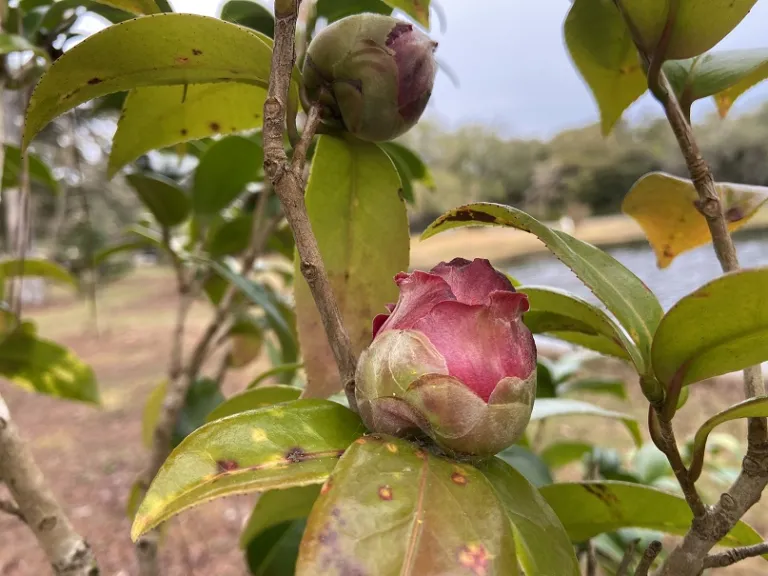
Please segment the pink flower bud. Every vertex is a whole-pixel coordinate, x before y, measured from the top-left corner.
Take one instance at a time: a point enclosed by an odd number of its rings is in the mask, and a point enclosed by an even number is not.
[[[394,278],[400,289],[398,304],[389,306],[390,313],[377,316],[373,322],[373,342],[360,358],[356,375],[357,397],[361,415],[369,428],[379,432],[402,436],[421,432],[429,436],[445,449],[458,453],[492,455],[511,445],[520,438],[530,418],[536,391],[536,349],[532,334],[522,322],[522,315],[529,308],[527,296],[516,292],[507,278],[493,268],[487,260],[477,259],[472,262],[458,258],[448,263],[441,263],[429,272],[400,273]]]

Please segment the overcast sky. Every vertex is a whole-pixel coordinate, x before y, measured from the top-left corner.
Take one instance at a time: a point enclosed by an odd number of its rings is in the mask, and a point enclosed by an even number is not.
[[[445,14],[445,30],[441,32],[438,20],[433,16],[433,36],[439,43],[438,58],[453,70],[462,85],[455,87],[445,74],[440,73],[428,113],[448,126],[476,122],[492,126],[507,135],[547,137],[565,128],[580,126],[598,120],[598,112],[590,93],[572,66],[562,39],[562,25],[570,4],[569,0],[433,0],[441,5]],[[724,49],[768,47],[768,0],[760,0],[742,23],[719,47]],[[178,11],[216,15],[222,0],[170,0]],[[768,97],[768,82],[745,94],[735,107],[734,112],[747,110]],[[635,120],[657,112],[657,104],[646,96],[629,109],[629,119]],[[715,110],[710,101],[698,103],[698,117]]]

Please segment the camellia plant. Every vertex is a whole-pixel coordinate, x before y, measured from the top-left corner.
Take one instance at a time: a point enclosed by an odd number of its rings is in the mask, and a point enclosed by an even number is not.
[[[426,108],[437,72],[428,0],[275,0],[273,14],[255,2],[228,2],[219,19],[172,12],[152,0],[109,2],[138,15],[87,38],[56,59],[37,84],[27,111],[23,148],[54,118],[90,100],[127,91],[109,162],[111,176],[151,150],[205,142],[192,190],[134,170],[128,177],[155,219],[140,231],[172,256],[181,294],[203,288],[212,276],[224,283],[224,292],[205,291],[222,315],[203,336],[255,334],[226,330],[241,314],[255,314],[258,339],[268,328],[279,341],[283,300],[254,278],[253,266],[284,217],[292,234],[287,251],[295,250],[292,290],[305,384],[265,385],[261,377],[244,393],[208,404],[206,423],[182,418],[195,396],[202,356],[172,363],[168,385],[157,392],[152,462],[134,494],[132,534],[143,574],[157,574],[158,527],[193,506],[230,494],[260,493],[240,541],[253,574],[368,575],[566,576],[587,573],[689,576],[768,553],[764,539],[742,519],[768,485],[768,399],[759,364],[768,360],[768,268],[741,269],[730,233],[744,224],[768,198],[766,188],[716,183],[697,146],[689,112],[694,101],[713,95],[723,115],[738,96],[767,75],[765,62],[752,55],[708,52],[743,19],[757,0],[574,0],[564,25],[565,40],[574,63],[596,97],[606,134],[634,100],[649,90],[661,106],[676,137],[691,179],[656,173],[644,176],[627,195],[623,209],[643,226],[662,267],[686,250],[711,242],[725,273],[664,310],[646,285],[612,256],[511,206],[488,203],[461,205],[432,222],[421,240],[467,225],[505,227],[533,234],[590,289],[602,307],[555,288],[519,285],[483,259],[436,262],[432,270],[409,270],[408,192],[427,173],[414,151],[391,141],[414,127]],[[647,402],[648,445],[633,417],[571,397],[584,391],[627,399],[623,384],[578,378],[578,370],[538,360],[533,334],[553,337],[626,362]],[[558,441],[542,447],[540,431],[548,420],[572,415],[608,418],[622,422],[637,449],[630,467],[590,444]],[[674,422],[692,384],[743,369],[746,400],[708,418],[688,443],[678,444]],[[717,484],[718,498],[702,487],[702,471],[713,469],[715,428],[735,419],[749,419],[746,453],[740,468]],[[583,460],[583,480],[554,483],[553,469]],[[95,562],[80,562],[73,550],[60,574],[98,574]],[[251,183],[264,179],[254,203],[232,204]],[[294,373],[298,357],[281,356],[270,374]],[[236,186],[224,186],[227,173],[250,171]],[[198,182],[221,183],[221,194],[199,192]],[[668,534],[683,537],[662,550],[661,537]],[[239,269],[224,259],[243,255]]]

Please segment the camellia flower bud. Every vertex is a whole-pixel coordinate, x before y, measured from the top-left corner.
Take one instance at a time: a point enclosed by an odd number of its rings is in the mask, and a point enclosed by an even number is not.
[[[375,14],[357,14],[338,20],[324,29],[313,39],[308,48],[303,69],[303,82],[309,101],[320,101],[323,105],[322,118],[325,123],[344,129],[363,140],[379,142],[391,140],[403,134],[415,125],[423,113],[431,95],[437,70],[434,52],[437,44],[411,24],[387,16]]]
[[[454,453],[490,456],[515,443],[522,435],[530,419],[536,392],[536,347],[532,334],[522,322],[522,315],[529,307],[527,296],[517,293],[507,277],[494,269],[487,260],[477,259],[472,262],[458,258],[448,263],[441,263],[429,272],[400,273],[394,278],[400,289],[398,304],[388,306],[390,313],[377,316],[373,322],[373,343],[360,357],[356,375],[356,395],[361,416],[371,430],[398,436],[424,433],[445,449]]]

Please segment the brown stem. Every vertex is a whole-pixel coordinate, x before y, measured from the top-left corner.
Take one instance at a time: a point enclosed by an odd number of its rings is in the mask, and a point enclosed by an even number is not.
[[[704,561],[704,567],[709,568],[726,567],[742,561],[746,559],[762,555],[768,553],[768,542],[764,542],[760,544],[731,549],[724,552],[707,556]]]
[[[3,400],[0,397],[0,480],[6,484],[18,508],[19,513],[34,534],[52,566],[53,573],[57,576],[98,576],[99,569],[90,546],[77,532],[47,486],[43,474],[37,465],[10,416]]]
[[[0,500],[0,512],[14,517],[23,522],[27,522],[26,521],[23,514],[19,508],[12,502],[5,500]]]
[[[639,539],[634,539],[636,540],[631,541],[624,555],[617,571],[616,576],[628,576],[629,570],[630,565],[634,556],[637,546],[639,542]]]
[[[294,153],[293,161],[289,164],[283,143],[286,126],[286,116],[292,70],[295,60],[295,28],[300,0],[277,0],[275,4],[275,38],[268,94],[264,108],[264,126],[263,135],[265,156],[264,165],[266,174],[273,183],[294,236],[300,260],[300,269],[309,287],[321,317],[351,408],[356,411],[356,403],[354,395],[354,379],[356,359],[325,269],[316,239],[313,233],[304,200],[305,183],[303,173],[307,149],[319,126],[319,107],[315,104],[311,107],[304,131]]]
[[[648,576],[649,571],[655,559],[660,553],[662,549],[662,544],[658,541],[652,541],[645,551],[635,571],[634,576]]]

